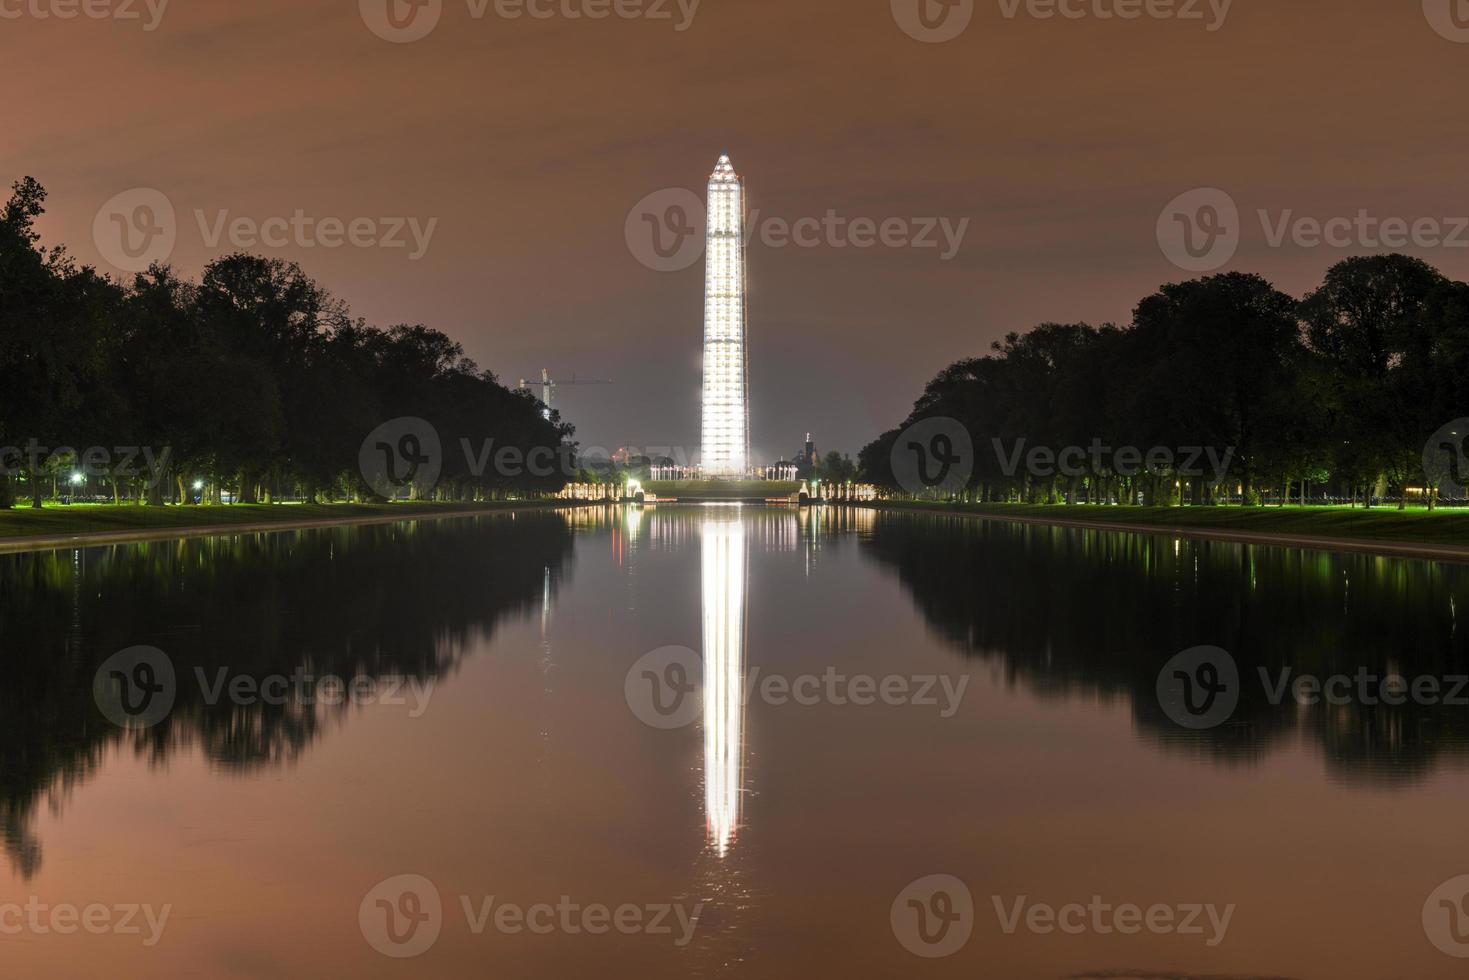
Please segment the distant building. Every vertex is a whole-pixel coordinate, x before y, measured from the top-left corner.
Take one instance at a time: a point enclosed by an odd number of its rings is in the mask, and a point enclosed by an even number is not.
[[[814,476],[820,458],[816,447],[809,432],[806,436],[806,440],[802,449],[796,453],[794,461],[799,479],[809,479]]]

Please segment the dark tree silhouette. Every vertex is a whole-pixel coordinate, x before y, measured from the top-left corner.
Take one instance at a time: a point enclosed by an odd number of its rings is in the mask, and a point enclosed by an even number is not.
[[[891,468],[891,449],[904,428],[926,418],[952,417],[966,426],[977,452],[965,499],[1209,504],[1232,498],[1259,504],[1269,492],[1277,502],[1306,501],[1308,485],[1364,502],[1426,484],[1422,454],[1429,436],[1450,420],[1469,416],[1469,285],[1449,280],[1416,258],[1390,255],[1349,259],[1329,269],[1323,286],[1298,302],[1254,274],[1228,273],[1165,286],[1139,303],[1128,326],[1047,323],[994,344],[988,356],[957,361],[933,378],[904,421],[863,448],[858,459],[861,478],[894,492],[900,489]],[[1013,447],[1088,447],[1095,441],[1106,447],[1197,447],[1231,461],[1226,473],[1184,473],[1168,467],[1124,474],[1108,455],[1084,455],[1081,475],[1037,474],[1001,464]],[[1425,498],[1432,507],[1438,487],[1428,485]]]
[[[243,503],[297,496],[312,501],[362,497],[371,491],[359,470],[358,454],[364,438],[384,421],[407,416],[425,419],[439,431],[444,450],[443,473],[434,495],[449,500],[559,491],[571,475],[554,463],[568,457],[573,429],[525,393],[510,390],[467,358],[458,343],[425,325],[399,325],[383,331],[362,322],[294,263],[237,252],[208,264],[197,284],[181,279],[171,268],[155,266],[121,284],[40,244],[33,222],[44,212],[45,190],[33,178],[24,178],[0,212],[0,446],[148,447],[162,463],[162,475],[107,473],[105,490],[116,501],[195,502],[194,480],[206,484],[201,494],[217,501],[226,491]],[[34,506],[55,489],[60,461],[52,452],[43,463],[26,456],[18,473],[13,459],[0,466],[0,508],[13,505],[19,475]],[[538,451],[539,467],[472,467],[460,446],[515,449],[519,461]]]

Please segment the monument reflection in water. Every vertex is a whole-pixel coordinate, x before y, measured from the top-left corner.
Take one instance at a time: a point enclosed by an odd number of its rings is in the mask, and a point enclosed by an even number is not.
[[[708,834],[715,851],[722,857],[727,853],[739,825],[742,788],[743,732],[743,681],[745,656],[748,549],[745,526],[738,510],[706,518],[702,525],[701,579],[702,583],[703,708],[705,806]]]

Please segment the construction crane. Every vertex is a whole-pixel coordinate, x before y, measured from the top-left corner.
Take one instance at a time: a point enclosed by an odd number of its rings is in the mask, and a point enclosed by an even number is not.
[[[548,420],[552,411],[555,390],[562,386],[609,385],[615,383],[611,380],[589,379],[584,380],[578,379],[574,373],[570,380],[556,380],[550,378],[548,369],[543,369],[541,373],[541,379],[538,383],[542,391],[541,400],[544,406],[543,414]],[[526,390],[538,382],[529,382],[524,378],[520,378],[519,389]]]

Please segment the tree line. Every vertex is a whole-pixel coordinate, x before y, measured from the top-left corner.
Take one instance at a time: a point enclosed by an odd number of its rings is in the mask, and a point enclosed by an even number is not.
[[[972,440],[973,470],[956,495],[974,501],[1254,504],[1333,499],[1369,505],[1384,499],[1438,501],[1440,484],[1459,491],[1469,482],[1464,427],[1446,425],[1469,415],[1469,284],[1450,279],[1417,258],[1395,254],[1349,258],[1331,267],[1320,287],[1296,300],[1256,274],[1231,272],[1164,286],[1137,304],[1129,324],[1045,323],[995,342],[989,355],[956,361],[931,380],[906,420],[865,447],[858,456],[862,478],[892,492],[911,491],[894,472],[893,453],[906,429],[926,419],[951,418],[962,424]],[[1117,465],[1116,447],[1193,447],[1230,462],[1226,472],[1186,472],[1165,463],[1129,473]],[[1038,472],[1017,464],[1017,447],[1097,447],[1109,452],[1074,453],[1069,473]],[[1425,475],[1425,454],[1437,461]]]
[[[0,508],[28,496],[34,507],[75,480],[118,501],[127,498],[151,503],[217,501],[226,494],[238,501],[362,499],[372,493],[358,462],[365,437],[383,422],[407,416],[429,421],[443,447],[442,473],[432,494],[439,499],[484,499],[512,493],[556,492],[567,482],[562,467],[514,470],[474,465],[486,445],[563,459],[573,430],[526,392],[509,389],[465,356],[461,346],[436,329],[405,323],[384,330],[366,323],[291,262],[237,252],[209,263],[195,283],[158,264],[123,283],[73,260],[62,247],[42,247],[34,223],[44,213],[45,191],[32,177],[16,182],[0,216],[0,448]]]

